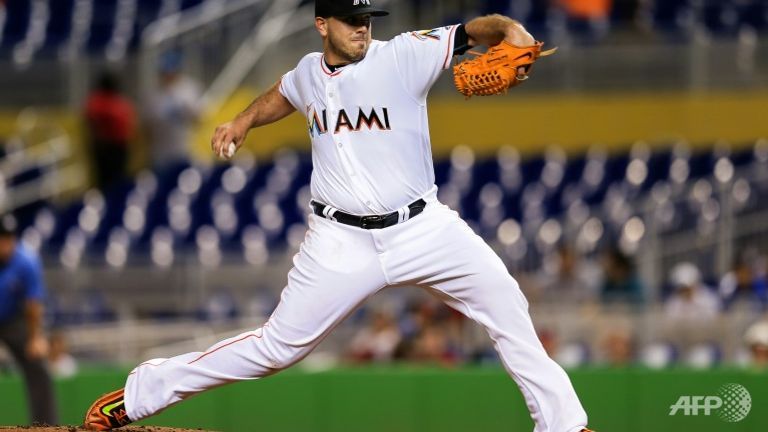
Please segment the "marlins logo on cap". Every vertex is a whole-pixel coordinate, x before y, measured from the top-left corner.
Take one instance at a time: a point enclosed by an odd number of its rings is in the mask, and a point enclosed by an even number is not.
[[[385,16],[390,13],[385,10],[374,6],[376,0],[315,0],[315,16],[327,18],[330,17],[346,17],[354,15],[369,14],[373,16]]]

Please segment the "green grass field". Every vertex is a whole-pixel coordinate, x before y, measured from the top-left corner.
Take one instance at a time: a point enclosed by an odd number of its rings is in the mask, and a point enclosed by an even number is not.
[[[259,381],[235,384],[214,390],[186,401],[143,423],[149,425],[200,428],[225,431],[411,432],[530,431],[534,428],[516,386],[503,370],[495,368],[463,368],[454,370],[406,367],[354,368],[315,373],[293,370]],[[599,432],[688,432],[719,431],[762,432],[768,430],[768,374],[730,369],[707,371],[679,370],[657,371],[630,368],[626,369],[585,369],[569,371],[575,386],[590,416],[590,425]],[[126,370],[88,370],[75,378],[56,382],[62,422],[77,425],[83,413],[96,396],[123,385]],[[731,423],[721,420],[717,411],[670,415],[670,407],[682,396],[717,396],[719,388],[728,383],[740,384],[750,392],[752,409],[742,421]],[[18,376],[0,377],[0,425],[24,424],[27,420],[23,386]]]

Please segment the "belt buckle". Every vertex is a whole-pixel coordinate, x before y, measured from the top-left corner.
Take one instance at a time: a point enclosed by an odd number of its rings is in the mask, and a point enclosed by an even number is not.
[[[374,228],[379,225],[382,220],[383,220],[383,216],[374,215],[372,216],[365,216],[361,218],[361,228],[365,229]]]

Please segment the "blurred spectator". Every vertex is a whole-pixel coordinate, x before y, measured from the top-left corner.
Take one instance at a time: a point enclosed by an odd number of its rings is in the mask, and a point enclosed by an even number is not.
[[[706,367],[717,361],[719,356],[717,346],[710,343],[722,330],[718,325],[721,305],[719,298],[713,290],[703,284],[700,271],[694,264],[687,262],[676,264],[670,274],[670,285],[673,291],[664,306],[666,340],[673,343],[680,352],[685,353],[684,360],[689,366],[700,367]]]
[[[570,246],[563,245],[558,248],[557,253],[546,257],[544,263],[532,282],[529,301],[559,302],[569,304],[576,303],[582,303],[595,299],[599,286],[599,268],[593,263],[583,259],[577,255]]]
[[[743,303],[751,306],[756,304],[764,310],[768,304],[768,277],[766,277],[764,258],[753,250],[747,250],[737,260],[734,265],[732,270],[725,274],[722,278],[719,285],[719,292],[727,309],[738,303]]]
[[[544,328],[538,332],[539,339],[548,356],[554,359],[558,356],[559,342],[556,332],[553,330]]]
[[[182,58],[180,53],[174,51],[165,54],[160,60],[159,73],[159,87],[156,92],[148,96],[146,111],[151,159],[154,167],[160,168],[188,161],[190,154],[192,129],[200,118],[202,108],[200,104],[201,92],[197,83],[182,73]]]
[[[99,77],[91,93],[87,99],[84,112],[96,179],[99,188],[105,189],[119,181],[126,175],[129,158],[129,143],[135,135],[136,124],[135,111],[131,102],[121,94],[120,84],[116,75],[108,71],[103,71]]]
[[[595,42],[603,38],[608,32],[610,24],[610,19],[612,4],[612,0],[558,0],[559,5],[563,9],[567,16],[567,23],[569,31],[572,35],[585,42]]]
[[[591,350],[588,342],[577,340],[561,344],[556,338],[557,344],[552,352],[553,358],[556,362],[565,368],[573,368],[585,366],[591,361]],[[548,353],[550,352],[545,345]]]
[[[635,361],[636,349],[633,335],[630,330],[617,328],[613,328],[605,335],[601,342],[603,354],[603,360],[607,365],[615,367],[628,366],[632,365]]]
[[[63,332],[59,331],[54,331],[50,337],[50,350],[48,358],[49,365],[52,375],[58,378],[69,378],[77,374],[78,370],[78,365],[76,359],[69,353],[69,349],[67,341]]]
[[[432,364],[446,366],[451,366],[457,364],[460,360],[458,353],[452,348],[449,337],[445,328],[437,324],[429,324],[420,331],[413,343],[411,351],[408,353],[407,360],[414,362]]]
[[[759,369],[764,370],[768,369],[768,319],[764,319],[751,325],[747,330],[744,336],[744,341],[750,350],[751,358],[751,365]]]
[[[603,258],[603,279],[601,289],[601,300],[605,303],[628,303],[637,305],[643,302],[644,298],[644,288],[636,272],[630,257],[625,254],[616,248],[611,248],[605,254]]]
[[[373,315],[371,324],[359,330],[353,338],[349,347],[348,358],[354,362],[374,362],[378,363],[389,362],[393,359],[395,350],[401,340],[401,334],[392,315],[383,311],[376,311]]]
[[[694,264],[687,262],[676,265],[672,270],[670,276],[670,282],[674,291],[665,304],[665,313],[670,320],[697,325],[711,323],[720,313],[720,302],[718,296],[708,287],[702,283],[700,271]]]
[[[662,369],[670,366],[676,361],[678,354],[678,349],[674,344],[664,341],[658,341],[654,342],[651,342],[640,348],[638,355],[638,361],[645,367],[653,369]]]
[[[408,308],[406,316],[401,320],[400,326],[402,333],[402,339],[395,352],[395,358],[401,360],[450,366],[461,362],[463,358],[462,341],[462,327],[464,320],[463,315],[432,299],[412,303]]]
[[[49,348],[43,327],[45,289],[43,284],[42,269],[38,258],[16,239],[14,221],[7,216],[0,220],[0,340],[9,350],[24,376],[32,422],[51,424],[57,424],[57,417],[53,385],[45,363]]]

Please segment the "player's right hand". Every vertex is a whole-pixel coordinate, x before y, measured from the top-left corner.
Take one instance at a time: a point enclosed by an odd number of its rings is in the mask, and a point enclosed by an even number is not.
[[[28,359],[41,359],[47,357],[49,350],[49,344],[47,339],[42,335],[36,335],[31,337],[27,342],[26,347],[26,354]]]
[[[231,158],[234,154],[242,145],[248,132],[249,128],[244,120],[236,118],[235,120],[220,125],[216,128],[211,141],[211,150],[219,157],[225,159]],[[234,149],[230,148],[232,143],[234,144]]]

